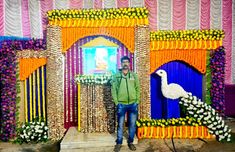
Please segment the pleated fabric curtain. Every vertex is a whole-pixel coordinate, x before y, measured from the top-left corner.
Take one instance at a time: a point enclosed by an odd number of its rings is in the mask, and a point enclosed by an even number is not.
[[[77,106],[78,108],[77,89],[77,85],[75,81],[74,80],[76,75],[79,74],[83,74],[83,51],[81,47],[83,45],[100,36],[90,36],[79,40],[72,45],[71,48],[69,48],[65,54],[64,81],[64,127],[67,129],[72,126],[77,126],[78,122],[78,111]],[[134,59],[134,55],[129,52],[128,50],[122,43],[115,39],[110,37],[104,36],[102,36],[110,41],[115,43],[120,46],[117,49],[117,68],[121,68],[120,60],[122,56],[126,56],[130,57],[131,61],[131,69],[134,69],[133,63]]]
[[[223,29],[225,32],[225,37],[223,41],[223,45],[226,51],[225,84],[235,84],[235,25],[235,12],[234,1],[230,0],[22,0],[18,0],[13,3],[9,0],[0,0],[0,35],[25,37],[40,38],[46,38],[47,17],[46,12],[55,9],[96,9],[134,7],[146,7],[149,12],[148,18],[149,20],[149,26],[151,31],[162,30],[181,30],[204,29]]]
[[[194,95],[201,99],[202,99],[203,79],[203,75],[193,68],[187,64],[183,62],[177,61],[173,61],[163,65],[156,70],[162,69],[166,71],[167,72],[168,84],[173,83],[179,84],[181,86],[188,92],[190,92]],[[179,118],[180,116],[180,110],[179,101],[178,99],[174,100],[168,99],[163,96],[161,90],[161,79],[155,72],[151,74],[151,117],[155,119],[162,119]]]
[[[24,94],[25,116],[25,120],[26,122],[30,122],[34,121],[35,118],[39,118],[44,120],[45,122],[46,120],[46,66],[41,66],[43,67],[40,67],[31,74],[24,82]]]

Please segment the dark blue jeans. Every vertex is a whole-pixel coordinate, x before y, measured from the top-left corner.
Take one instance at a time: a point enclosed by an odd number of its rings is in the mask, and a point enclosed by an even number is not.
[[[128,116],[128,131],[129,135],[128,139],[128,143],[133,143],[136,130],[136,122],[138,115],[138,104],[135,103],[133,104],[126,105],[122,104],[118,104],[117,107],[117,117],[118,121],[117,134],[117,138],[116,143],[118,144],[122,144],[123,138],[123,130],[125,119],[125,115],[127,112]]]

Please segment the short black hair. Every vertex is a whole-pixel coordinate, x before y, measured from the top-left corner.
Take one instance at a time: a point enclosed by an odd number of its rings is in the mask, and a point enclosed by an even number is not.
[[[130,58],[127,56],[123,56],[121,59],[121,63],[123,63],[123,60],[128,60],[130,63]]]

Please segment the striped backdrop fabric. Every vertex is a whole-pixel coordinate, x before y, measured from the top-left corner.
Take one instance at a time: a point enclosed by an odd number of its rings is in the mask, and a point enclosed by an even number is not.
[[[45,122],[46,120],[46,66],[41,66],[43,67],[40,67],[36,70],[25,80],[24,81],[24,103],[25,109],[24,107],[25,116],[25,120],[26,122],[30,122],[34,120],[36,118],[42,118]]]
[[[235,37],[234,39],[235,31],[235,0],[39,0],[0,0],[0,36],[15,36],[24,37],[45,38],[46,34],[46,27],[47,23],[46,16],[46,11],[53,9],[71,9],[94,8],[100,9],[105,8],[139,7],[147,7],[149,11],[149,25],[151,30],[176,30],[199,29],[223,29],[225,32],[225,38],[223,42],[226,52],[226,66],[225,71],[226,75],[225,82],[227,84],[235,84],[235,66],[234,62],[235,54]]]
[[[98,37],[99,36],[91,36],[93,37],[88,37],[81,39],[73,44],[71,47],[65,54],[64,83],[64,119],[64,127],[67,129],[72,126],[77,126],[78,122],[78,108],[77,110],[78,105],[77,92],[77,86],[75,81],[74,83],[75,76],[78,74],[83,74],[83,55],[81,46],[94,39]],[[131,64],[131,69],[134,69],[133,64],[133,59],[134,55],[129,52],[128,50],[122,43],[115,39],[105,36],[104,37],[110,41],[119,45],[117,49],[117,60],[118,64],[117,65],[119,69],[121,66],[119,61],[122,56],[128,56],[130,59]]]

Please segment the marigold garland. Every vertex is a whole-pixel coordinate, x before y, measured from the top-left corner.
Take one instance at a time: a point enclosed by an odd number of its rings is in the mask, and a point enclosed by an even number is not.
[[[186,138],[204,138],[208,139],[213,138],[213,137],[214,136],[209,133],[207,128],[203,126],[176,126],[160,127],[156,127],[150,126],[152,127],[141,127],[137,129],[137,135],[138,139],[147,138],[151,139],[152,138],[158,138],[156,139],[163,138],[161,139],[168,138],[172,138],[172,136],[175,138],[181,138],[179,139]]]
[[[137,25],[148,25],[148,19],[133,19],[125,18],[123,19],[110,19],[94,20],[76,19],[61,20],[57,20],[49,21],[49,25],[51,25],[63,27],[133,27]]]
[[[198,126],[202,125],[201,121],[199,121],[195,118],[186,116],[185,118],[180,118],[164,119],[140,119],[136,121],[136,122],[137,127],[147,127],[145,126],[149,127],[153,126],[156,127],[160,127],[177,126]]]
[[[46,58],[28,58],[26,59],[20,59],[19,62],[20,78],[20,80],[24,80],[30,76],[36,69],[46,64],[47,60]]]
[[[185,62],[189,64],[195,68],[200,72],[204,74],[206,71],[206,50],[199,49],[197,50],[169,50],[151,51],[150,54],[150,72],[152,73],[162,65],[168,62],[176,60],[180,60]]]
[[[158,50],[173,49],[171,50],[180,49],[191,49],[189,50],[196,49],[215,49],[222,45],[222,40],[217,41],[213,40],[214,41],[209,40],[205,41],[206,40],[187,40],[189,41],[181,40],[168,40],[164,41],[154,40],[150,42],[150,50],[153,51]]]
[[[138,19],[147,18],[148,16],[148,11],[145,7],[143,8],[134,7],[132,8],[128,7],[130,8],[118,8],[100,9],[92,9],[68,10],[52,10],[47,12],[48,19],[49,21],[56,20],[78,19],[92,20],[111,19],[121,19],[128,18],[132,19],[133,18]]]
[[[134,51],[135,33],[135,29],[133,28],[117,27],[113,27],[111,28],[62,28],[62,52],[66,52],[71,46],[74,43],[78,40],[87,36],[100,35],[104,35],[108,36],[113,37],[122,42],[128,49],[132,54]]]
[[[179,30],[175,31],[167,30],[160,30],[156,32],[151,32],[150,35],[150,39],[151,41],[158,40],[162,41],[163,40],[216,40],[218,41],[223,39],[224,37],[224,31],[222,30],[213,30],[209,29],[211,30]]]

